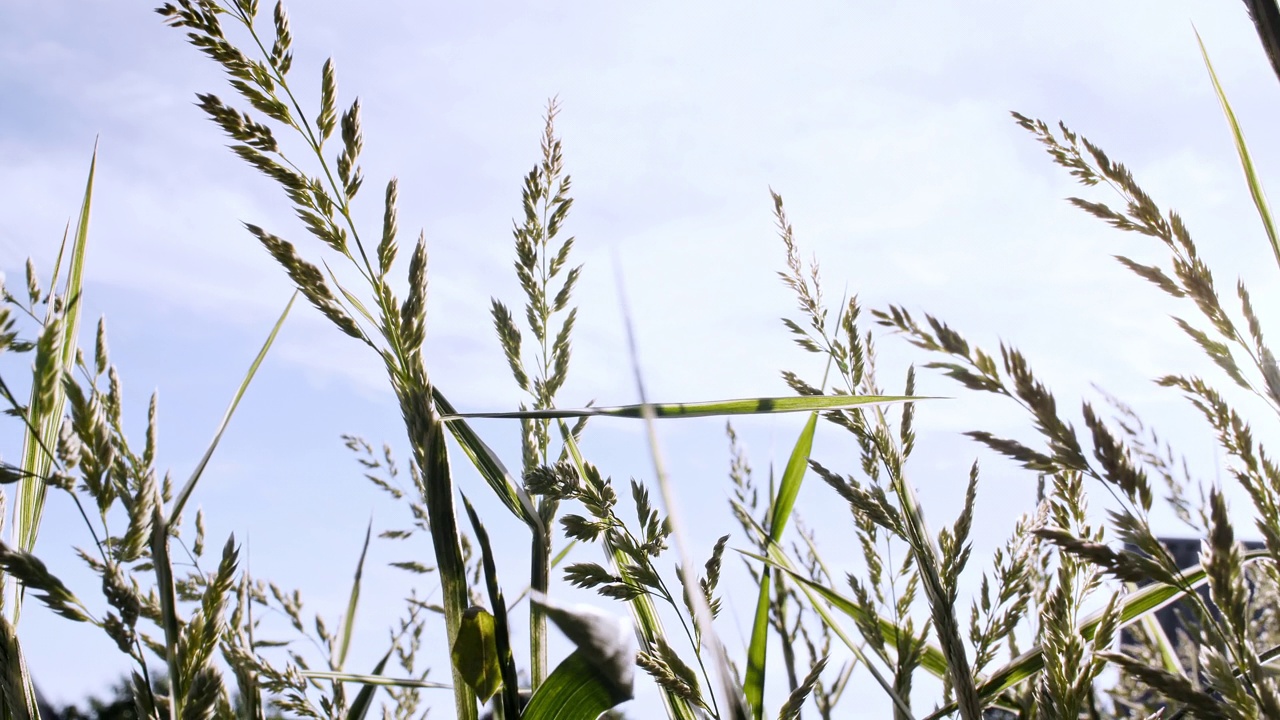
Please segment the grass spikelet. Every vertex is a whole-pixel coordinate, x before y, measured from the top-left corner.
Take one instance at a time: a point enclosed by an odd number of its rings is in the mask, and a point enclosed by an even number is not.
[[[246,223],[246,228],[255,236],[286,271],[298,288],[317,309],[348,335],[365,342],[369,342],[359,327],[343,309],[328,287],[320,270],[300,257],[292,244],[254,225]]]
[[[79,622],[91,621],[91,616],[81,601],[64,585],[62,581],[51,573],[43,562],[29,552],[14,548],[0,541],[0,568],[20,583],[23,589],[34,592],[37,598],[53,612],[67,619]]]
[[[665,640],[659,637],[655,650],[638,652],[635,663],[644,670],[665,690],[691,703],[704,708],[708,707],[702,696],[696,672],[681,659],[678,653],[667,644]]]
[[[398,232],[397,210],[398,194],[398,181],[393,178],[388,181],[385,196],[383,226],[382,237],[377,250],[378,257],[379,279],[384,281],[395,260],[398,248],[396,242],[396,236]]]

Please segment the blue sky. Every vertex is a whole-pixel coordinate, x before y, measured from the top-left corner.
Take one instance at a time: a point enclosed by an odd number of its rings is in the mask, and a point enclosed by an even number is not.
[[[928,8],[882,3],[431,4],[406,2],[351,4],[316,0],[292,4],[295,87],[314,104],[325,57],[336,60],[342,106],[358,94],[363,105],[366,185],[357,218],[371,228],[381,221],[380,189],[391,174],[400,178],[402,245],[422,227],[431,249],[427,360],[432,378],[465,410],[511,409],[520,401],[488,319],[491,295],[519,307],[510,233],[522,177],[537,160],[542,108],[556,94],[563,105],[557,125],[577,200],[569,223],[584,270],[573,364],[561,403],[635,402],[614,280],[615,257],[625,276],[648,390],[654,399],[675,401],[785,394],[780,368],[818,375],[822,368],[792,345],[779,321],[795,304],[775,275],[785,258],[772,223],[769,187],[783,194],[802,249],[817,256],[833,301],[847,288],[869,309],[893,303],[940,315],[984,348],[1014,342],[1072,412],[1093,381],[1135,406],[1185,449],[1204,478],[1216,477],[1213,443],[1184,401],[1149,380],[1182,369],[1218,378],[1167,317],[1190,309],[1167,301],[1108,257],[1161,260],[1155,241],[1120,234],[1066,205],[1064,196],[1116,197],[1080,189],[1008,115],[1010,110],[1070,125],[1128,165],[1158,204],[1181,211],[1226,294],[1238,275],[1250,284],[1258,308],[1276,307],[1275,269],[1196,45],[1191,23],[1201,32],[1266,179],[1280,138],[1266,130],[1279,89],[1241,4],[1177,2],[971,3]],[[16,0],[0,6],[0,169],[0,266],[16,284],[28,255],[47,273],[64,226],[77,207],[95,136],[100,144],[85,305],[90,322],[104,313],[135,436],[141,440],[148,395],[159,389],[161,465],[183,481],[203,451],[234,388],[291,293],[285,277],[239,223],[252,222],[292,239],[314,260],[321,249],[298,227],[282,194],[226,150],[224,138],[193,104],[196,91],[232,97],[219,72],[143,4],[69,4]],[[212,546],[234,531],[255,574],[301,589],[310,609],[337,618],[369,518],[378,529],[405,526],[407,513],[376,494],[338,437],[351,432],[407,455],[397,407],[375,356],[300,305],[262,369],[193,500],[205,509]],[[1030,439],[1028,422],[1008,404],[976,396],[924,371],[919,391],[956,398],[919,408],[919,446],[910,472],[936,528],[954,516],[972,460],[982,462],[975,559],[983,562],[1032,503],[1035,480],[958,435],[978,427]],[[723,422],[690,419],[662,425],[661,436],[699,558],[732,526]],[[33,672],[49,696],[64,703],[101,690],[124,669],[108,640],[29,605],[20,628]],[[381,543],[371,550],[353,670],[376,658],[409,578],[383,565],[413,552]],[[53,495],[38,551],[85,598],[98,594],[68,547],[90,542],[65,496]],[[589,430],[586,452],[617,480],[652,477],[639,426],[600,420]],[[837,562],[854,568],[846,511],[826,486],[811,480],[801,493],[799,509]],[[783,463],[803,419],[794,415],[737,422],[762,480],[770,463]],[[510,560],[508,584],[525,573],[524,533],[465,471],[458,481],[480,505]],[[731,653],[739,654],[753,600],[735,560],[721,630]],[[908,363],[928,361],[896,338],[881,339],[881,382],[896,390]],[[823,434],[814,453],[824,464],[852,472],[857,452],[838,434]],[[477,426],[518,465],[516,427],[491,421]],[[1243,527],[1251,524],[1242,496],[1231,495]]]

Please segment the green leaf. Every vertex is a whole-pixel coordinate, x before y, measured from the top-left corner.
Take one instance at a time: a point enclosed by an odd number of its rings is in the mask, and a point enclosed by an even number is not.
[[[611,695],[620,701],[630,699],[633,695],[635,654],[632,642],[630,624],[615,616],[588,605],[565,606],[552,600],[538,591],[532,591],[531,602],[539,607],[577,647],[596,669],[600,671],[611,687]]]
[[[1257,175],[1240,126],[1210,61],[1207,51],[1202,40],[1196,30],[1196,37],[1207,69],[1215,91],[1232,132],[1233,138],[1251,195],[1271,244],[1278,265],[1280,265],[1280,240],[1260,181]]]
[[[250,365],[223,417],[210,444],[188,480],[175,499],[169,517],[171,522],[179,516],[219,443],[239,403],[276,338],[288,315],[299,293],[295,290],[255,358]]]
[[[502,683],[501,667],[497,651],[494,618],[486,609],[473,605],[464,612],[451,652],[451,659],[460,676],[475,692],[481,702],[487,702],[497,691]]]
[[[755,720],[761,720],[764,711],[763,692],[766,670],[771,580],[771,567],[766,565],[760,577],[759,590],[751,637],[748,649],[748,662],[744,684],[744,691]],[[780,542],[785,527],[793,508],[806,471],[819,415],[815,412],[811,415],[795,445],[778,488],[778,494],[771,502],[772,510],[769,530],[769,543],[774,544]]]
[[[595,407],[575,409],[560,409],[483,413],[446,413],[441,418],[448,423],[460,418],[551,419],[603,416],[643,419],[647,408],[656,418],[687,417],[701,417],[834,410],[871,405],[932,399],[919,396],[860,396],[837,395],[833,396],[797,396],[756,398],[688,403],[671,403],[641,404],[611,407]]]
[[[596,720],[601,714],[629,698],[617,696],[612,684],[603,671],[580,649],[571,654],[557,666],[533,695],[521,716],[521,720]]]

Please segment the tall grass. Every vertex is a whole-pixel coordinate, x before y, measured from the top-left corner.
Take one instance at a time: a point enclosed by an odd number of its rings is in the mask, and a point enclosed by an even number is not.
[[[828,307],[819,266],[805,263],[781,195],[771,194],[786,267],[779,276],[796,297],[798,315],[783,320],[798,345],[827,363],[821,379],[782,373],[795,397],[651,404],[563,409],[555,402],[571,368],[575,287],[584,269],[569,262],[576,241],[565,232],[573,199],[553,101],[548,104],[537,163],[525,178],[513,240],[524,313],[490,300],[499,347],[526,402],[509,413],[462,413],[432,381],[421,352],[426,341],[427,241],[419,234],[406,265],[399,263],[398,186],[391,178],[380,197],[381,227],[359,228],[353,208],[363,186],[360,102],[340,105],[335,65],[322,65],[318,98],[294,92],[290,22],[282,3],[264,20],[255,0],[180,0],[157,11],[227,73],[237,101],[200,93],[199,106],[233,141],[232,152],[277,183],[314,242],[309,249],[248,221],[245,226],[313,306],[342,332],[381,357],[401,411],[411,455],[405,474],[389,449],[346,437],[371,482],[406,505],[413,526],[384,536],[430,535],[433,557],[397,565],[439,582],[439,605],[411,596],[381,659],[365,672],[347,668],[371,528],[353,574],[346,610],[336,628],[304,612],[301,595],[243,572],[234,536],[204,568],[204,518],[182,515],[218,442],[292,306],[286,307],[239,385],[206,453],[179,490],[155,468],[155,398],[142,450],[134,451],[122,429],[124,409],[102,322],[88,362],[76,339],[93,172],[90,176],[62,292],[43,291],[31,267],[23,300],[5,292],[0,310],[0,350],[35,353],[29,401],[23,406],[4,383],[0,390],[26,437],[22,466],[0,465],[3,482],[16,485],[11,541],[0,543],[0,577],[10,588],[0,620],[0,709],[8,719],[39,717],[16,626],[26,590],[66,619],[97,625],[135,662],[131,686],[140,718],[366,717],[386,687],[385,717],[419,717],[433,692],[451,691],[454,717],[475,719],[491,698],[494,718],[594,718],[632,697],[635,667],[657,682],[669,718],[796,718],[806,708],[826,719],[858,712],[844,696],[854,674],[865,672],[888,698],[894,718],[1102,717],[1280,718],[1273,659],[1280,654],[1275,608],[1280,572],[1280,469],[1240,415],[1205,378],[1171,373],[1157,382],[1182,393],[1204,416],[1251,501],[1265,550],[1243,551],[1220,487],[1210,487],[1197,503],[1168,446],[1118,399],[1080,403],[1081,432],[1026,356],[1010,343],[985,351],[940,318],[895,305],[869,311],[873,321],[926,353],[925,370],[941,371],[966,389],[1003,396],[1028,414],[1036,444],[974,429],[968,436],[1039,478],[1038,498],[985,568],[971,568],[971,534],[981,486],[977,461],[970,468],[959,514],[941,519],[914,491],[915,415],[929,410],[911,366],[887,390],[876,363],[877,336],[856,296]],[[1074,197],[1074,205],[1119,229],[1157,239],[1168,263],[1148,265],[1121,254],[1117,261],[1164,292],[1195,307],[1174,321],[1230,381],[1280,413],[1280,372],[1245,284],[1227,305],[1180,216],[1162,210],[1124,166],[1073,131],[1014,113],[1014,119],[1084,186],[1110,186],[1121,205]],[[659,503],[642,479],[621,490],[587,458],[588,417],[637,418],[651,424],[661,418],[807,412],[782,475],[761,487],[730,425],[730,500],[744,547],[723,534],[700,564],[681,535],[671,485],[652,439]],[[71,494],[94,540],[81,557],[101,579],[108,612],[98,617],[32,553],[47,488]],[[530,534],[531,574],[512,586],[480,514],[456,484],[448,439]],[[824,557],[818,532],[793,517],[801,483],[812,474],[846,505],[863,566],[840,583]],[[747,558],[757,597],[747,646],[736,664],[721,638],[722,569],[727,552]],[[1150,528],[1157,481],[1164,484],[1174,509],[1204,536],[1201,564],[1181,569]],[[1274,224],[1240,125],[1205,52],[1205,64],[1233,136],[1251,196],[1280,265]],[[565,606],[551,575],[576,544],[599,544],[605,562],[569,562],[562,577],[626,608]],[[513,474],[468,422],[495,415],[522,423],[520,471]],[[320,650],[321,661],[259,637],[264,610],[278,611]],[[812,454],[821,419],[847,432],[857,466],[841,469]],[[450,683],[431,681],[420,660],[425,636],[450,660]],[[511,644],[517,586],[530,596],[528,652]],[[1183,632],[1168,638],[1152,613],[1173,601],[1188,609]],[[1270,53],[1277,14],[1265,4],[1249,8]],[[548,617],[575,647],[557,663],[547,653]],[[922,708],[920,684],[930,676],[942,684],[942,702]],[[305,144],[306,158],[285,156],[276,135],[287,132]],[[14,309],[39,326],[35,340],[22,340],[14,327]],[[328,261],[347,263],[363,285],[342,286]],[[1091,486],[1105,492],[1106,521],[1089,510]],[[981,573],[976,597],[960,598],[961,577]],[[786,698],[767,697],[768,677],[785,674]],[[837,642],[853,657],[837,669],[830,661]],[[409,290],[399,298],[391,278],[403,269]],[[192,561],[186,576],[175,575],[175,552]],[[665,573],[670,543],[677,548],[677,573]],[[1119,629],[1128,627],[1136,642],[1116,649]],[[1099,680],[1109,667],[1121,673],[1114,687]],[[770,639],[780,640],[781,657],[769,660]],[[445,634],[424,632],[441,615]]]

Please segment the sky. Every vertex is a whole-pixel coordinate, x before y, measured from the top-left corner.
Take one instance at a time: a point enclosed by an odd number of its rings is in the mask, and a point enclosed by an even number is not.
[[[867,310],[894,304],[940,316],[984,349],[1016,344],[1074,421],[1094,382],[1132,405],[1182,448],[1206,481],[1229,480],[1209,434],[1186,401],[1150,381],[1169,372],[1195,372],[1225,384],[1168,317],[1194,313],[1128,273],[1110,255],[1165,261],[1155,240],[1122,234],[1066,204],[1069,195],[1116,202],[1109,190],[1080,188],[1009,115],[1010,111],[1069,125],[1127,165],[1160,206],[1181,212],[1229,301],[1237,276],[1249,284],[1264,320],[1280,298],[1274,264],[1195,40],[1199,30],[1267,182],[1280,141],[1265,122],[1280,112],[1276,80],[1241,4],[1174,1],[934,4],[810,2],[787,3],[344,3],[316,0],[291,5],[295,90],[314,109],[324,59],[336,61],[341,106],[362,99],[365,183],[356,220],[376,234],[385,180],[399,177],[401,246],[423,231],[431,254],[426,361],[431,377],[462,410],[513,410],[520,400],[488,318],[491,296],[520,308],[511,236],[523,176],[538,160],[543,108],[552,96],[562,104],[556,126],[573,183],[574,262],[584,264],[570,378],[559,398],[562,406],[636,402],[616,279],[623,277],[648,394],[657,401],[787,395],[780,369],[819,378],[822,364],[793,345],[778,318],[798,315],[777,274],[786,259],[773,222],[770,188],[782,195],[804,257],[817,257],[830,301],[855,293]],[[14,0],[0,7],[0,267],[18,288],[27,256],[48,276],[64,228],[77,209],[95,139],[99,147],[81,342],[91,348],[93,322],[104,315],[134,441],[141,444],[149,394],[159,392],[160,464],[182,483],[202,454],[236,386],[292,292],[286,277],[240,223],[251,222],[294,241],[312,261],[326,256],[292,216],[284,194],[226,150],[227,141],[193,103],[197,91],[233,97],[218,69],[142,3],[54,3]],[[333,623],[342,611],[365,531],[407,526],[408,514],[372,488],[339,435],[356,434],[408,456],[397,406],[376,356],[299,303],[232,422],[192,501],[204,509],[212,548],[234,532],[252,573],[301,590],[308,607]],[[951,397],[919,406],[917,451],[907,469],[935,529],[955,517],[971,463],[982,466],[969,587],[1034,499],[1035,478],[959,435],[978,428],[1034,441],[1029,421],[1009,403],[967,392],[931,371],[921,372],[919,393]],[[698,564],[732,524],[723,420],[664,422],[659,435]],[[55,703],[104,692],[127,667],[106,637],[27,604],[19,631],[35,679]],[[430,557],[425,541],[412,548],[374,542],[366,570],[351,669],[367,668],[379,654],[411,580],[386,562]],[[97,587],[69,548],[91,542],[67,497],[51,495],[37,554],[97,608]],[[583,449],[616,482],[654,477],[640,425],[603,419],[591,425]],[[820,480],[808,479],[797,508],[838,566],[856,569],[848,511]],[[527,570],[524,532],[454,453],[460,486],[490,520],[511,587]],[[784,464],[804,417],[776,416],[735,420],[759,479]],[[733,656],[741,657],[755,595],[734,559],[719,630]],[[898,391],[908,366],[935,360],[887,334],[879,338],[881,384]],[[853,473],[858,457],[847,437],[823,430],[813,456],[831,468]],[[475,425],[512,467],[519,464],[517,426],[490,420]],[[1246,497],[1229,487],[1239,533],[1252,536]],[[1184,534],[1169,512],[1156,510],[1157,531]],[[636,713],[656,706],[654,686],[641,683]],[[27,360],[7,358],[4,377],[22,377]],[[1260,437],[1276,428],[1251,405]],[[786,694],[772,684],[768,704],[776,709]],[[442,654],[431,677],[448,679]],[[865,717],[883,712],[874,693]]]

